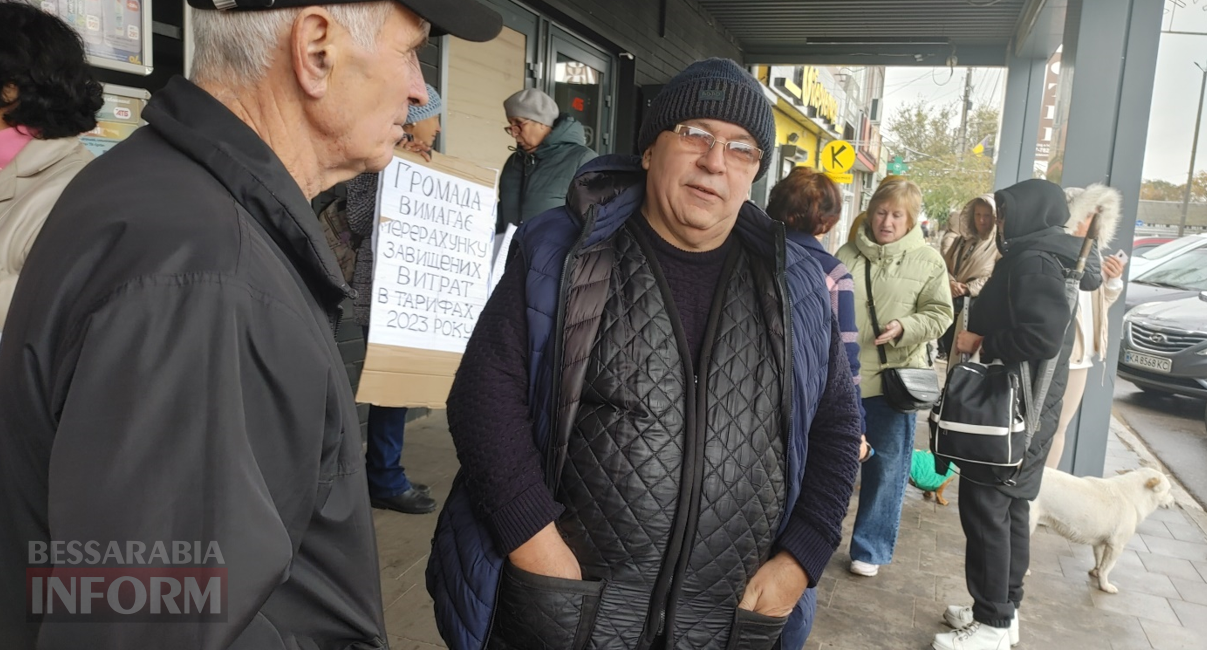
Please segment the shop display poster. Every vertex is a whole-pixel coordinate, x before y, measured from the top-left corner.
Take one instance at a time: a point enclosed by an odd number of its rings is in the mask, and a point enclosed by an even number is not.
[[[109,150],[119,142],[125,139],[144,123],[141,116],[142,111],[150,97],[150,93],[144,89],[132,88],[110,84],[104,84],[104,105],[97,115],[97,127],[80,135],[80,140],[94,156],[99,156]]]
[[[91,64],[99,67],[148,76],[152,71],[151,38],[151,0],[41,0],[37,3],[44,11],[57,15],[80,34]]]

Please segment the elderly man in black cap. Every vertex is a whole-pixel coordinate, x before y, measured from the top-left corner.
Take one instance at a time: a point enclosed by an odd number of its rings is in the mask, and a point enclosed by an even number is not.
[[[757,80],[731,60],[712,59],[695,63],[669,82],[648,110],[638,138],[642,157],[602,156],[580,169],[565,206],[536,217],[519,229],[510,265],[479,319],[448,400],[448,420],[462,466],[438,524],[427,576],[441,634],[451,648],[742,648],[801,648],[812,607],[805,588],[815,585],[838,543],[858,463],[860,424],[857,400],[821,268],[806,250],[786,241],[783,228],[747,199],[753,182],[766,171],[774,144],[774,118]]]
[[[387,649],[373,527],[354,398],[332,335],[341,302],[350,292],[307,201],[320,190],[389,163],[410,106],[426,102],[416,51],[434,33],[484,41],[501,31],[501,17],[472,0],[327,0],[191,0],[196,60],[190,81],[174,78],[144,109],[148,125],[83,170],[60,198],[26,263],[0,344],[0,633],[4,648]]]

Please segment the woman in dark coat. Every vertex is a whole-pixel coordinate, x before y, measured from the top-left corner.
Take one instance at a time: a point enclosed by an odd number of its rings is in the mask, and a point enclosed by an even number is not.
[[[1038,426],[1017,477],[1013,468],[994,468],[966,463],[961,465],[960,498],[961,523],[967,538],[965,577],[974,602],[973,607],[949,607],[943,618],[957,630],[935,636],[934,650],[1007,650],[1018,634],[1017,609],[1023,597],[1023,579],[1029,564],[1029,501],[1037,497],[1045,462],[1058,424],[1074,332],[1069,326],[1073,311],[1065,290],[1065,274],[1076,265],[1083,241],[1062,229],[1070,216],[1062,188],[1046,180],[1030,179],[996,193],[998,244],[1002,257],[971,310],[969,330],[959,334],[956,343],[957,352],[970,354],[979,350],[983,361],[999,360],[1008,364],[1028,363],[1034,378],[1042,361],[1058,357],[1051,385],[1044,400]],[[1096,264],[1087,269],[1081,284],[1083,290],[1094,290],[1102,283]]]

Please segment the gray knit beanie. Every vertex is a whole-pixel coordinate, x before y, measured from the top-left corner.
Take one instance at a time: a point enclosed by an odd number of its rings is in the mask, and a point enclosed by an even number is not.
[[[442,107],[442,99],[434,87],[430,85],[426,85],[427,93],[429,98],[427,103],[421,106],[411,105],[408,109],[406,124],[414,124],[441,113]]]
[[[552,127],[561,112],[554,99],[545,93],[537,89],[529,88],[513,94],[504,101],[504,107],[507,118],[523,118]]]
[[[638,142],[638,151],[643,152],[651,146],[661,132],[673,129],[677,123],[693,119],[714,119],[738,125],[746,129],[764,153],[755,180],[762,177],[768,166],[775,140],[775,124],[770,104],[764,95],[760,83],[747,71],[731,59],[711,58],[695,62],[677,75],[656,96],[643,119]]]

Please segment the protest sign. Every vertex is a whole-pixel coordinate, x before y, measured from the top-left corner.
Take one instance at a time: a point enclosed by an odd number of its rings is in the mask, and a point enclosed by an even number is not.
[[[374,233],[374,279],[366,357],[357,396],[358,401],[385,406],[443,408],[460,358],[487,297],[490,286],[494,240],[497,171],[435,153],[430,163],[415,154],[399,150],[390,165],[380,174],[377,207],[379,224]]]
[[[504,232],[496,235],[494,243],[494,261],[492,265],[491,274],[489,284],[489,293],[492,294],[500,281],[505,270],[508,258],[508,253],[515,234],[518,229],[515,224],[510,224]]]

